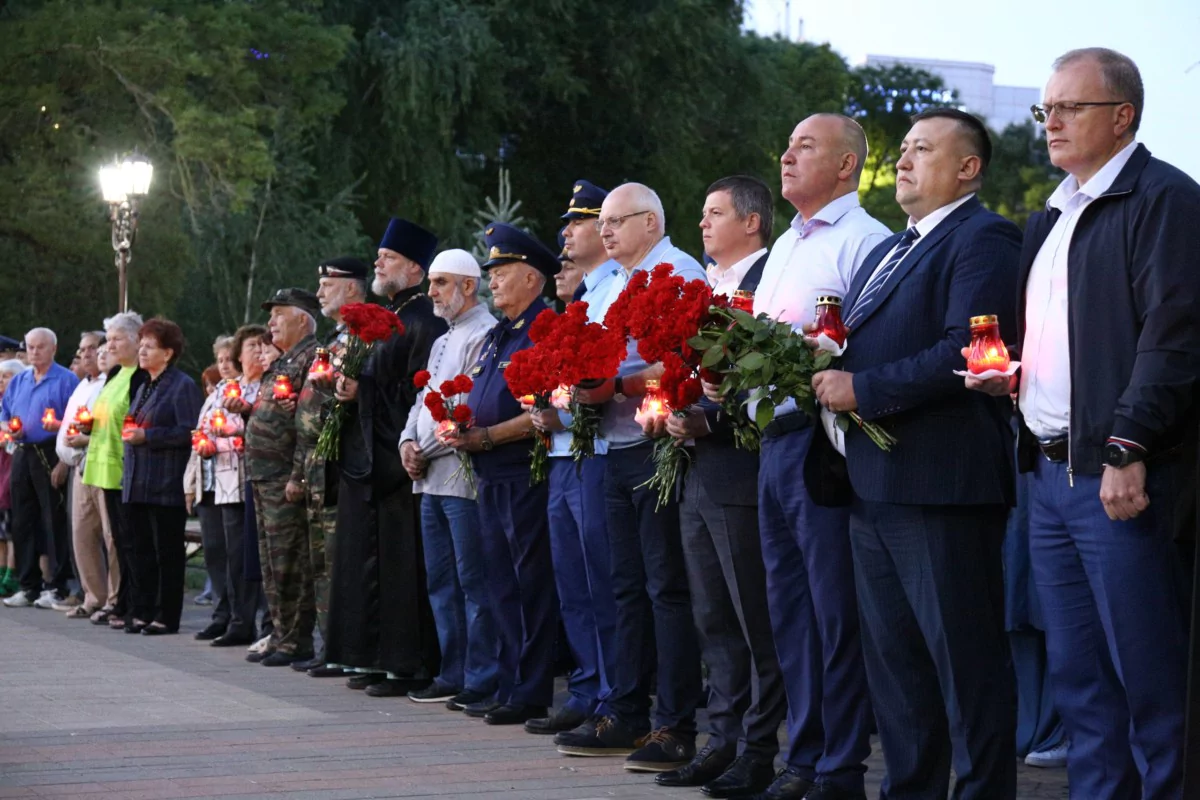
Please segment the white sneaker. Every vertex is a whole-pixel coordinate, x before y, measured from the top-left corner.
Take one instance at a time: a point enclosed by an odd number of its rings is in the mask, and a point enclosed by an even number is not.
[[[20,591],[10,597],[3,600],[4,607],[15,608],[30,607],[34,606],[35,601],[31,600],[26,592]]]
[[[266,651],[270,641],[270,636],[268,635],[255,642],[247,648],[248,652],[255,653],[262,653]]]
[[[52,609],[55,604],[61,601],[54,590],[44,590],[41,594],[38,599],[33,602],[34,607],[42,609]]]
[[[1058,745],[1046,750],[1030,752],[1025,758],[1024,762],[1027,766],[1039,768],[1062,768],[1066,766],[1070,743],[1066,739]]]

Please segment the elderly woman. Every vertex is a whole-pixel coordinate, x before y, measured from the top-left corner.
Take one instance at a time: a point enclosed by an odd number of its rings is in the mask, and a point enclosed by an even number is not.
[[[14,550],[9,545],[10,536],[9,529],[11,513],[10,478],[11,468],[11,457],[6,442],[0,448],[0,596],[7,597],[13,595],[19,588],[18,576],[15,569]],[[23,370],[25,366],[15,358],[0,362],[0,398],[2,398],[12,377]]]
[[[210,443],[202,454],[192,450],[184,477],[185,499],[189,508],[194,507],[200,520],[206,567],[213,586],[213,612],[210,624],[194,636],[197,640],[212,641],[213,646],[248,645],[254,641],[257,591],[251,591],[244,577],[245,487],[244,459],[237,441],[244,429],[242,416],[226,405],[235,396],[244,397],[261,376],[256,347],[252,346],[246,386],[239,379],[242,373],[242,357],[249,334],[243,329],[235,337],[221,336],[213,343],[221,378],[206,399],[200,413],[197,428],[205,432]],[[257,335],[257,326],[248,326]]]
[[[133,541],[122,496],[122,483],[124,472],[124,448],[121,436],[122,426],[129,409],[131,397],[146,379],[145,373],[138,368],[138,333],[143,323],[142,317],[135,312],[128,311],[106,319],[104,323],[108,370],[106,382],[89,410],[92,418],[91,425],[79,423],[80,434],[87,437],[87,456],[84,462],[83,485],[101,489],[117,556],[119,583],[116,601],[108,612],[102,610],[92,616],[92,623],[99,625],[107,624],[116,629],[121,629],[133,621],[130,616],[133,588],[136,577],[132,570]]]
[[[201,405],[201,393],[194,381],[174,365],[183,352],[184,338],[179,326],[169,320],[153,319],[144,324],[138,334],[138,364],[148,375],[133,397],[122,436],[125,446],[125,474],[122,488],[133,540],[134,604],[132,625],[126,626],[126,632],[160,635],[177,633],[182,609],[186,555],[184,537],[187,514],[183,489],[183,477],[190,451],[191,433]]]

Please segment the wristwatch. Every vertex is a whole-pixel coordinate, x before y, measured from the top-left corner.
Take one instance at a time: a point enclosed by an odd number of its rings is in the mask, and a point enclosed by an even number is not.
[[[1128,447],[1121,443],[1110,441],[1104,446],[1103,455],[1103,462],[1107,467],[1122,468],[1134,463],[1144,460],[1146,454],[1137,447]]]
[[[623,378],[619,376],[614,379],[614,393],[612,399],[618,402],[624,402],[627,398],[623,391]]]
[[[483,427],[483,439],[481,445],[483,451],[488,452],[492,451],[494,444],[490,436],[489,427]]]

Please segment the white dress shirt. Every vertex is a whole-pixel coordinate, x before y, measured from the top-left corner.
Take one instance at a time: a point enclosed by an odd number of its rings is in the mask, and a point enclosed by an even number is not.
[[[763,254],[767,252],[767,247],[759,249],[722,271],[716,264],[709,265],[706,269],[710,286],[712,287],[714,294],[722,295],[728,298],[732,298],[751,268]]]
[[[1069,346],[1068,287],[1069,250],[1072,237],[1084,209],[1109,189],[1136,149],[1136,142],[1132,142],[1112,157],[1082,188],[1074,176],[1067,176],[1047,201],[1047,207],[1059,210],[1061,214],[1035,256],[1026,284],[1025,335],[1021,357],[1021,378],[1019,390],[1019,403],[1025,422],[1033,434],[1040,438],[1054,438],[1068,434],[1071,397],[1071,368]]]
[[[102,373],[96,378],[85,378],[79,382],[69,399],[64,412],[61,426],[56,436],[55,449],[59,459],[69,466],[82,470],[87,448],[74,448],[66,444],[67,429],[74,421],[78,409],[85,404],[90,409],[94,407],[94,401],[105,384],[107,376]]]
[[[754,314],[765,313],[776,320],[789,323],[798,330],[815,321],[816,297],[830,294],[844,299],[855,274],[869,253],[891,233],[860,206],[857,193],[852,192],[831,202],[806,221],[797,214],[771,249],[754,300]],[[789,400],[776,408],[775,416],[796,411],[795,401]],[[750,408],[751,419],[756,409]]]
[[[460,462],[454,450],[439,442],[434,434],[436,424],[424,402],[426,393],[439,387],[442,382],[467,373],[479,358],[487,334],[498,322],[481,302],[449,322],[449,330],[437,338],[431,347],[427,368],[431,376],[427,389],[422,389],[410,411],[406,425],[398,443],[401,448],[406,441],[413,441],[429,462],[424,478],[414,481],[413,493],[474,499],[466,475],[458,473]]]

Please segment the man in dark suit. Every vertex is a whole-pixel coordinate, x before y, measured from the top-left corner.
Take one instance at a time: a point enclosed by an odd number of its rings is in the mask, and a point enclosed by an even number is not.
[[[706,400],[688,410],[688,417],[668,416],[665,431],[680,442],[695,441],[691,465],[685,481],[680,513],[683,550],[694,618],[709,673],[708,742],[686,766],[656,775],[656,783],[665,786],[700,786],[708,797],[735,797],[762,791],[773,781],[773,759],[778,750],[777,730],[787,707],[768,611],[766,581],[757,521],[758,453],[737,448],[731,423],[718,404]],[[707,271],[715,292],[731,297],[735,291],[755,292],[766,263],[773,219],[771,190],[758,178],[736,176],[720,179],[709,188],[700,225],[706,252],[715,262]]]
[[[1101,799],[1135,797],[1175,800],[1187,796],[1182,785],[1187,645],[1180,563],[1173,535],[1192,464],[1188,451],[1196,433],[1195,389],[1200,343],[1195,311],[1200,285],[1195,256],[1200,247],[1200,186],[1183,172],[1153,157],[1136,139],[1145,94],[1138,67],[1127,56],[1102,48],[1086,48],[1060,56],[1033,115],[1045,125],[1051,162],[1069,174],[1048,199],[1046,212],[1030,217],[1021,264],[1018,300],[1020,380],[970,381],[966,385],[1000,395],[1019,391],[1018,462],[1030,474],[1030,546],[1032,570],[1046,626],[1048,664],[1057,706],[1071,742],[1067,765],[1073,795]]]
[[[917,114],[897,162],[897,201],[910,217],[909,229],[887,239],[872,252],[851,285],[845,304],[850,340],[839,369],[817,373],[813,383],[819,401],[830,412],[852,412],[882,424],[898,441],[888,453],[880,449],[859,429],[851,425],[844,443],[852,496],[850,529],[867,675],[887,768],[882,797],[946,798],[952,764],[957,778],[954,797],[999,799],[1015,797],[1015,686],[1004,626],[1001,549],[1008,509],[1014,496],[1007,400],[970,393],[952,372],[963,367],[961,349],[969,342],[969,318],[994,313],[1011,331],[1021,236],[1016,226],[984,208],[976,197],[992,152],[987,130],[974,116],[949,108]]]

